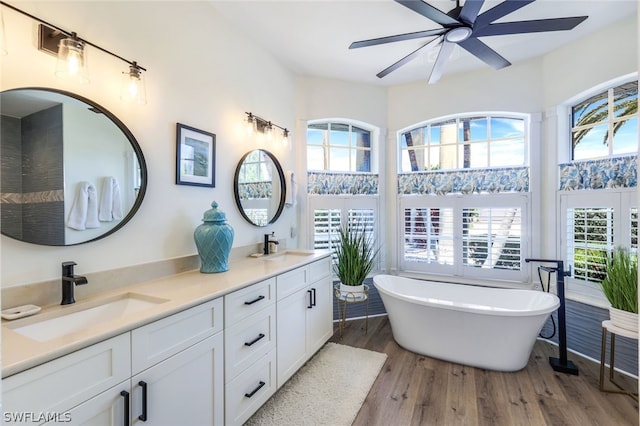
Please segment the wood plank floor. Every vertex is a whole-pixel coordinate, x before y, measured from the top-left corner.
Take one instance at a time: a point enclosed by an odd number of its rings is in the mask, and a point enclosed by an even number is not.
[[[542,341],[537,342],[528,365],[523,370],[513,373],[495,372],[441,361],[406,351],[395,343],[387,317],[369,318],[368,334],[364,334],[364,320],[356,320],[348,322],[341,340],[336,323],[333,342],[386,353],[388,358],[353,424],[358,425],[492,425],[554,426],[563,425],[639,425],[638,403],[627,395],[599,392],[599,364],[570,353],[569,357],[580,369],[579,377],[553,371],[548,362],[548,356],[558,357],[557,347]],[[637,381],[622,376],[617,381],[630,389],[637,389]]]

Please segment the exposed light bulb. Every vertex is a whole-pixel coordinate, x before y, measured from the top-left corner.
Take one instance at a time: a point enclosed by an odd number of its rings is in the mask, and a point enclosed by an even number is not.
[[[67,56],[67,63],[66,61],[67,69],[67,73],[73,77],[77,76],[81,68],[82,58],[80,53],[76,51],[70,50]]]
[[[272,142],[271,141],[273,138],[273,127],[271,123],[272,122],[268,122],[264,129],[265,135],[268,142]]]
[[[283,131],[282,140],[281,142],[283,146],[285,148],[289,146],[289,133],[288,129],[285,128]]]
[[[146,104],[146,89],[142,74],[142,70],[137,65],[134,61],[127,72],[123,72],[123,79],[121,89],[121,100],[128,102],[132,102],[140,104]]]
[[[68,77],[77,79],[82,83],[88,83],[89,79],[87,73],[87,57],[84,42],[76,37],[75,33],[70,37],[60,40],[58,47],[58,59],[56,67],[55,75],[59,77]]]
[[[248,113],[248,116],[246,120],[246,131],[248,135],[252,135],[254,133],[255,123],[252,113]]]

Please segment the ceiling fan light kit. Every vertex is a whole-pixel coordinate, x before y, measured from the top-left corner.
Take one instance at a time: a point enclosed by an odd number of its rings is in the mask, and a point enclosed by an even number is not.
[[[495,23],[493,22],[535,1],[536,0],[505,0],[487,11],[480,13],[485,0],[467,0],[460,7],[460,0],[456,0],[456,7],[447,13],[443,12],[422,0],[394,0],[398,3],[442,26],[442,28],[395,35],[353,42],[348,48],[353,49],[434,36],[436,37],[377,74],[381,79],[416,57],[422,49],[439,45],[440,49],[428,80],[429,84],[437,82],[444,70],[455,43],[496,70],[512,64],[477,37],[571,30],[585,20],[588,16],[569,17]]]
[[[445,33],[444,37],[446,41],[453,43],[458,43],[463,41],[469,38],[472,33],[472,29],[468,27],[458,27],[452,29]]]

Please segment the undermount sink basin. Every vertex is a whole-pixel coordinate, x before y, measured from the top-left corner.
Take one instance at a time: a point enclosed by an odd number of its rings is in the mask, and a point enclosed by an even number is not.
[[[149,308],[168,301],[169,300],[133,293],[126,293],[121,295],[105,299],[96,300],[91,302],[81,303],[52,312],[46,313],[26,319],[18,324],[10,324],[6,326],[23,336],[39,341],[46,341],[72,333]]]
[[[261,258],[266,261],[277,262],[282,262],[291,260],[292,258],[299,259],[302,257],[307,257],[312,255],[315,253],[312,251],[294,250],[296,251],[287,251],[282,253],[269,255]]]

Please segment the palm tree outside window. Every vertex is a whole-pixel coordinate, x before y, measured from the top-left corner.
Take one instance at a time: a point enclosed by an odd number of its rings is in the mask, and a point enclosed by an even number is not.
[[[638,141],[638,81],[631,81],[597,94],[579,103],[571,108],[572,126],[571,132],[572,140],[572,160],[583,160],[636,153]]]

